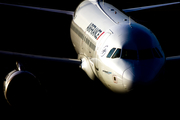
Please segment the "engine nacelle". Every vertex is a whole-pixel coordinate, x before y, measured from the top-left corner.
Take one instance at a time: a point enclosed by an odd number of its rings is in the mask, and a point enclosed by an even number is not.
[[[87,58],[83,57],[85,58],[82,58],[82,61],[81,68],[84,70],[91,80],[95,80],[95,75],[93,71]]]
[[[39,103],[38,102],[37,100],[41,100],[39,99],[42,89],[41,91],[41,87],[40,83],[33,74],[27,71],[22,71],[15,70],[11,72],[5,77],[6,81],[4,83],[4,94],[5,98],[10,105],[15,106],[25,106],[29,105],[30,106],[35,103]]]

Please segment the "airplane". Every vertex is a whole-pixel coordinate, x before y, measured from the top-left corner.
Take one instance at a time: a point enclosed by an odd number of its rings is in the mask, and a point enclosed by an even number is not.
[[[101,0],[83,0],[73,13],[73,11],[60,10],[47,8],[36,7],[21,5],[4,3],[0,3],[0,5],[4,5],[25,8],[71,15],[72,19],[70,31],[71,40],[78,57],[77,59],[70,59],[27,54],[5,51],[0,51],[1,56],[17,58],[17,60],[22,59],[27,59],[44,60],[52,62],[56,61],[63,63],[75,64],[85,71],[85,72],[91,80],[95,80],[97,78],[110,90],[116,93],[127,93],[136,88],[142,86],[146,86],[146,84],[150,84],[158,79],[158,75],[160,77],[164,70],[165,63],[168,61],[180,60],[180,56],[166,57],[156,36],[146,27],[136,22],[124,13],[127,13],[160,7],[172,5],[179,4],[180,2],[167,3],[163,4],[140,7],[119,10],[112,5]],[[17,76],[22,76],[26,78],[36,79],[35,75],[23,69],[23,68],[20,62],[17,62],[17,68],[6,76],[6,80],[4,83],[4,95],[7,101],[10,103],[8,99],[8,91],[10,86]]]

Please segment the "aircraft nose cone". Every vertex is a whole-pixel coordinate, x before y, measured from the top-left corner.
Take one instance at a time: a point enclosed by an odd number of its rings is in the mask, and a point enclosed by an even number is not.
[[[145,85],[151,78],[152,77],[148,71],[138,68],[136,68],[132,67],[124,71],[123,76],[123,82],[125,89],[129,89],[129,90],[137,88],[137,86],[139,87]]]
[[[136,79],[135,74],[131,71],[133,70],[128,69],[124,71],[123,76],[123,82],[125,89],[129,89],[130,90],[131,89],[133,85],[136,80],[134,79]]]

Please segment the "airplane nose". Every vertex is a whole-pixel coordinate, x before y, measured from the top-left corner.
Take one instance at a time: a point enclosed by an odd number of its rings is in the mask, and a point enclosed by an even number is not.
[[[131,69],[128,69],[124,71],[123,74],[123,84],[125,89],[129,89],[129,91],[132,87],[135,80],[136,82],[135,78],[136,79],[135,75],[132,71]]]
[[[125,89],[130,90],[134,89],[139,87],[139,89],[141,85],[141,87],[144,86],[153,76],[149,73],[151,72],[138,68],[133,67],[129,68],[125,70],[124,69],[123,76],[123,82]]]

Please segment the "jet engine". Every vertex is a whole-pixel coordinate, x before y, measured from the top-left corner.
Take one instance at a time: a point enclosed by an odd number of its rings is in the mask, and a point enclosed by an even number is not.
[[[5,98],[7,101],[11,106],[28,106],[35,105],[35,104],[40,102],[42,91],[40,83],[33,74],[27,71],[22,70],[20,65],[21,64],[17,63],[17,68],[18,69],[14,70],[7,75],[4,82],[4,94]]]
[[[95,80],[95,75],[93,71],[87,58],[83,57],[85,58],[82,58],[82,63],[80,67],[81,68],[84,70],[91,80]]]

